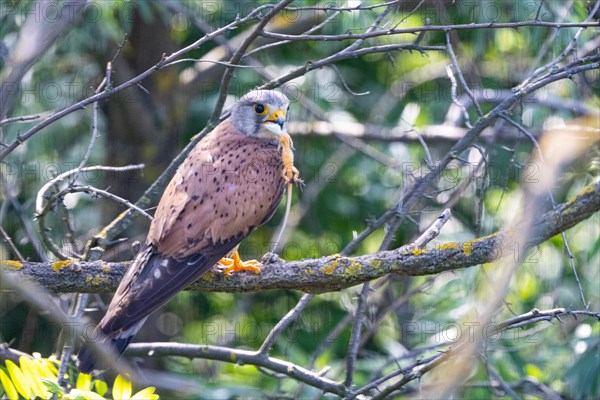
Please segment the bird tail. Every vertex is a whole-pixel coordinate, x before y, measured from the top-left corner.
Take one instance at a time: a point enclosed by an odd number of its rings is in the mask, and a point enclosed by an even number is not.
[[[122,290],[122,286],[126,286],[138,277],[143,270],[143,266],[153,258],[154,254],[151,246],[147,246],[140,251],[132,263],[120,284],[110,304],[107,312],[94,331],[92,336],[86,339],[78,354],[78,368],[80,372],[89,373],[96,367],[96,357],[92,349],[93,345],[88,342],[95,341],[110,346],[113,350],[113,355],[119,356],[123,353],[125,349],[139,330],[147,318],[143,318],[133,325],[124,329],[122,322],[114,321],[114,316],[110,312],[113,306],[117,304],[123,295]]]
[[[94,332],[98,342],[103,343],[111,347],[113,351],[113,355],[117,356],[121,355],[144,323],[146,319],[145,317],[134,326],[126,330],[114,332],[105,332],[99,327],[96,328]],[[78,354],[78,368],[80,372],[86,373],[90,373],[95,369],[97,356],[96,357],[92,349],[93,345],[86,341],[81,348]]]

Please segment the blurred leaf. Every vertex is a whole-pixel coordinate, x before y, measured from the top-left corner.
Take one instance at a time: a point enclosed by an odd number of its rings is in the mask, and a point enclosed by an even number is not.
[[[160,399],[158,395],[153,392],[155,392],[155,388],[153,387],[149,387],[142,390],[135,394],[131,397],[131,400],[153,400]]]
[[[56,379],[40,378],[40,380],[46,387],[51,393],[55,393],[59,394],[63,392],[63,390],[58,384]]]
[[[41,376],[39,374],[38,370],[35,365],[35,361],[31,359],[26,356],[19,357],[21,369],[29,383],[32,393],[42,398],[49,398],[49,393],[47,389],[44,384],[40,380]]]
[[[76,388],[77,389],[72,389],[69,393],[64,396],[63,399],[76,400],[105,400],[105,398],[96,393],[91,391],[78,389]]]
[[[525,369],[526,374],[529,376],[535,377],[537,379],[541,381],[544,379],[544,375],[542,371],[539,368],[539,367],[533,364],[526,364],[524,369]]]
[[[99,395],[104,396],[108,390],[108,386],[106,382],[99,379],[94,381],[94,386],[95,390]]]
[[[6,360],[6,365],[11,379],[16,389],[20,395],[26,398],[30,398],[32,390],[30,386],[31,377],[25,376],[19,367],[10,360]]]
[[[575,398],[598,398],[600,394],[600,337],[594,337],[595,344],[588,347],[588,350],[581,354],[565,375],[567,382],[571,392]]]
[[[114,400],[125,400],[130,398],[132,391],[131,382],[126,378],[119,374],[115,379],[112,390],[112,396]]]
[[[5,392],[5,393],[10,400],[18,400],[19,397],[16,389],[8,375],[5,373],[3,369],[0,369],[0,383],[2,383],[2,386]]]
[[[92,383],[92,378],[90,374],[84,373],[79,373],[79,374],[76,381],[76,388],[79,389],[83,390],[87,390],[91,389]]]

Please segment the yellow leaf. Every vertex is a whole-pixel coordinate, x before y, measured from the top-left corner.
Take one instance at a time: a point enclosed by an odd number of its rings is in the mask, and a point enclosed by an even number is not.
[[[100,380],[95,380],[94,382],[95,390],[99,395],[104,396],[106,393],[108,389],[108,385],[104,381]]]
[[[528,376],[537,378],[541,380],[543,378],[543,374],[542,372],[536,365],[532,364],[526,364],[524,368],[524,369]]]
[[[1,383],[3,388],[4,388],[5,393],[9,400],[18,400],[18,393],[7,374],[3,371],[5,370],[0,369],[0,383]]]
[[[67,395],[63,396],[63,400],[77,399],[81,399],[82,398],[88,400],[105,400],[105,398],[94,392],[88,390],[72,389]]]
[[[11,379],[16,389],[24,398],[29,399],[31,396],[31,389],[25,376],[19,367],[15,364],[9,360],[6,360],[6,365]]]
[[[25,369],[27,369],[32,378],[31,385],[32,390],[40,397],[44,399],[48,399],[52,397],[50,392],[46,386],[40,379],[47,378],[53,378],[51,374],[48,377],[47,371],[44,370],[41,360],[36,360],[28,357],[22,356],[18,359],[21,363],[21,368],[25,373]]]
[[[39,376],[44,378],[51,379],[56,379],[56,373],[53,373],[47,361],[42,359],[36,359],[34,363],[38,371]]]
[[[76,388],[78,389],[85,390],[90,390],[91,388],[92,378],[90,374],[84,373],[80,373],[77,378],[76,384]]]
[[[158,395],[154,393],[155,391],[155,387],[149,387],[140,391],[131,397],[131,400],[153,400],[160,399]]]
[[[122,376],[119,374],[115,379],[112,391],[112,395],[114,400],[123,400],[130,399],[131,395],[131,382],[127,378]]]
[[[44,364],[53,375],[55,377],[59,376],[58,375],[58,370],[57,366],[53,360],[54,359],[48,358],[43,360]]]
[[[29,378],[30,386],[34,394],[42,398],[46,398],[50,397],[50,393],[45,386],[39,379],[44,377],[40,375],[40,374],[35,361],[25,356],[19,357],[21,369],[25,376]]]

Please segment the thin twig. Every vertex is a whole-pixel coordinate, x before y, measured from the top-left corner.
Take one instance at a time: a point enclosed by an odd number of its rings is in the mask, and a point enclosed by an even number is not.
[[[546,55],[551,44],[554,42],[560,31],[559,29],[554,29],[556,30],[552,30],[542,45],[534,60],[528,70],[525,76],[531,76],[534,72],[537,66],[545,55]],[[565,19],[572,7],[574,0],[569,0],[566,4],[562,5],[562,4],[558,7],[558,11],[559,15],[557,19],[559,23],[560,22]],[[535,20],[538,21],[542,9],[544,4],[544,0],[540,0],[540,5],[536,14]]]
[[[284,40],[282,41],[277,41],[260,46],[244,54],[242,58],[250,57],[257,53],[271,48],[280,46],[291,43],[291,41]],[[320,23],[316,25],[310,29],[302,33],[304,35],[312,33],[318,31],[329,23],[339,15],[341,14],[341,11],[337,10],[326,18]]]
[[[45,225],[45,215],[52,209],[54,204],[61,199],[63,199],[66,194],[81,192],[98,196],[108,198],[142,215],[151,221],[153,218],[142,209],[127,200],[105,190],[99,189],[89,185],[80,186],[76,185],[71,185],[66,188],[51,196],[47,203],[40,209],[37,208],[36,216],[41,234],[42,240],[48,249],[57,257],[62,260],[65,260],[69,258],[67,255],[63,254],[61,250],[47,234],[47,229]]]
[[[366,282],[363,286],[357,300],[357,304],[351,335],[349,342],[347,355],[346,358],[346,377],[343,384],[348,388],[352,386],[353,382],[356,361],[361,340],[362,327],[366,316],[366,308],[368,296],[370,289],[370,282]]]
[[[472,129],[472,126],[467,108],[459,101],[457,94],[457,88],[458,86],[453,71],[452,66],[448,65],[446,69],[449,78],[451,83],[451,94],[452,102],[458,106],[461,109],[467,128]]]
[[[168,56],[164,56],[161,60],[140,74],[126,82],[118,86],[86,98],[53,114],[25,132],[19,135],[16,140],[0,153],[0,162],[2,161],[20,145],[46,127],[67,115],[79,110],[83,109],[88,105],[111,96],[114,94],[127,88],[138,84],[156,71],[160,70],[184,54],[196,49],[215,38],[228,32],[232,29],[249,21],[260,18],[260,13],[266,9],[272,8],[272,5],[266,4],[256,8],[245,17],[237,19],[230,23],[205,35],[201,38],[193,43],[175,52]]]
[[[248,36],[247,36],[228,62],[232,65],[237,65],[241,60],[243,55],[249,47],[259,35],[266,25],[279,11],[283,10],[286,6],[295,0],[281,0],[264,16]],[[209,125],[215,126],[218,124],[227,95],[231,79],[235,68],[228,66],[224,71],[220,86],[220,91],[212,114],[209,120]]]
[[[592,56],[577,60],[569,69],[546,76],[525,87],[521,86],[513,92],[512,96],[504,100],[490,112],[478,120],[476,124],[470,129],[465,134],[450,150],[446,156],[428,173],[416,182],[399,201],[373,222],[344,247],[342,254],[351,254],[364,239],[383,226],[397,214],[405,215],[405,210],[410,210],[419,199],[425,190],[458,154],[468,148],[474,141],[491,123],[513,107],[517,102],[539,89],[553,82],[570,77],[575,74],[598,68],[597,64],[600,60],[600,52]]]
[[[19,116],[5,119],[0,121],[0,126],[1,126],[17,122],[28,122],[36,120],[42,117],[41,113],[36,115],[23,116]]]
[[[15,245],[11,238],[8,234],[2,227],[0,224],[0,233],[7,244],[17,259],[21,262],[25,262],[25,259],[18,249]]]
[[[46,183],[38,192],[36,198],[36,213],[40,213],[44,207],[44,200],[49,189],[55,185],[76,174],[83,172],[105,171],[114,172],[127,172],[144,168],[145,164],[135,164],[121,167],[103,166],[100,165],[82,168],[78,168],[67,171],[57,176]]]
[[[468,337],[447,350],[421,360],[419,360],[403,368],[394,371],[364,386],[353,392],[348,394],[345,400],[350,400],[377,388],[384,383],[400,375],[404,375],[401,380],[380,390],[372,399],[386,399],[394,392],[402,388],[405,384],[422,376],[438,365],[444,362],[460,351],[463,344],[468,343]],[[570,311],[563,308],[540,311],[535,309],[529,312],[496,324],[490,325],[491,329],[485,334],[492,336],[509,329],[514,329],[529,324],[556,319],[563,315],[582,315],[600,320],[600,313],[594,313],[586,310]]]
[[[561,232],[561,236],[568,259],[578,287],[581,300],[585,308],[587,309],[591,303],[586,301],[585,297],[585,293],[578,274],[575,264],[575,258],[570,249],[567,237],[565,232]],[[537,140],[526,128],[505,114],[501,114],[501,118],[518,129],[522,133],[533,143],[538,153],[540,160],[543,164],[546,164],[545,157]],[[548,195],[553,207],[556,208],[557,204],[551,190],[548,190]]]
[[[455,55],[452,44],[449,31],[446,31],[446,36],[447,50],[456,73],[463,88],[471,100],[475,107],[479,117],[483,117],[483,112],[476,98],[469,87],[463,75]]]
[[[75,339],[86,336],[89,327],[88,323],[82,323],[73,319],[61,309],[44,289],[32,281],[20,279],[13,273],[0,269],[0,288],[3,290],[13,290],[22,298],[38,310],[42,310],[44,316],[61,327],[65,327],[64,331],[69,338]],[[129,374],[132,379],[137,382],[141,381],[139,376],[130,368],[126,362],[120,359],[116,359],[114,352],[108,345],[98,341],[89,341],[92,350],[99,361],[103,362],[103,365],[110,365],[118,372],[124,374]]]
[[[600,0],[595,3],[595,4],[584,21],[584,25],[581,25],[580,29],[576,33],[570,42],[560,54],[544,66],[540,67],[533,72],[528,78],[523,81],[522,86],[526,86],[532,82],[541,74],[546,71],[550,70],[567,56],[574,50],[574,47],[577,42],[579,37],[588,26],[589,25],[585,25],[593,18],[595,14],[600,8]],[[562,28],[569,24],[560,24],[557,28]],[[596,22],[596,26],[598,26],[598,22]]]
[[[92,124],[91,128],[92,132],[91,138],[85,153],[75,173],[72,178],[71,183],[75,183],[80,172],[82,168],[86,165],[88,161],[95,144],[98,134],[98,114],[99,102],[97,101],[93,103]],[[112,87],[111,80],[112,65],[109,61],[106,68],[106,73],[104,78],[95,90],[95,94],[98,94],[105,86],[109,88]]]
[[[374,37],[417,33],[425,31],[434,31],[441,32],[463,30],[496,29],[513,29],[521,27],[543,27],[560,29],[564,28],[577,27],[583,28],[600,26],[598,22],[583,22],[563,23],[539,21],[520,21],[522,22],[492,23],[476,23],[445,25],[426,25],[418,27],[406,28],[399,28],[381,31],[376,31],[360,34],[314,35],[298,35],[277,33],[268,31],[262,31],[261,36],[272,39],[296,41],[338,41],[376,38]]]
[[[412,245],[408,246],[411,248],[424,248],[426,244],[432,241],[436,237],[440,234],[442,227],[449,221],[452,216],[450,209],[445,209],[440,215],[425,231],[421,236],[414,241]]]
[[[21,225],[24,229],[27,238],[33,247],[39,260],[46,261],[46,253],[37,232],[33,226],[31,219],[26,209],[18,200],[14,194],[13,182],[10,181],[0,169],[0,182],[2,183],[1,188],[4,195],[10,205],[11,205],[17,216]]]
[[[306,306],[315,295],[310,294],[304,294],[294,308],[291,309],[275,326],[269,333],[257,353],[267,357],[278,336],[292,323],[295,321]]]

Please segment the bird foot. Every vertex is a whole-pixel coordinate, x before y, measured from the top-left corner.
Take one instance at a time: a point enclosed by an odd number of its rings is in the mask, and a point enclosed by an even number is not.
[[[263,265],[259,261],[255,260],[242,261],[236,251],[231,258],[222,258],[218,263],[226,269],[223,272],[225,276],[232,272],[245,271],[252,271],[259,275],[261,269],[259,268]]]
[[[282,153],[282,159],[284,166],[282,173],[282,177],[286,183],[303,183],[303,180],[299,178],[299,171],[293,164],[294,160],[293,149],[293,143],[291,138],[288,134],[284,134],[279,137],[280,142],[280,146]]]
[[[282,171],[282,176],[285,182],[288,183],[295,183],[302,184],[304,181],[300,178],[299,177],[299,171],[295,166],[291,165],[290,166],[286,166]]]

